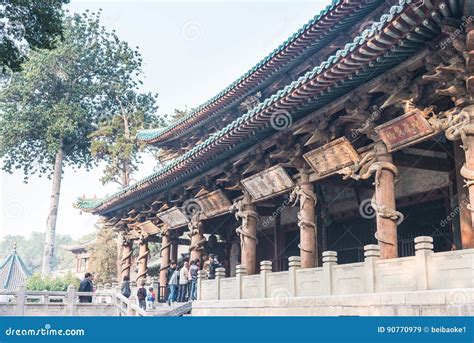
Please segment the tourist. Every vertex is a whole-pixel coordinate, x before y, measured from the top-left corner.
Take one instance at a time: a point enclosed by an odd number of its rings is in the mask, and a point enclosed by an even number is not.
[[[217,268],[221,267],[221,265],[218,260],[218,256],[216,254],[210,262],[209,271],[209,279],[213,279],[215,278],[216,270]]]
[[[175,262],[170,269],[169,273],[167,274],[171,275],[168,282],[169,289],[168,304],[169,305],[171,305],[171,303],[176,301],[177,297],[177,291],[179,275],[179,272],[176,266]]]
[[[81,292],[93,292],[93,284],[92,279],[93,281],[93,276],[91,273],[87,272],[85,275],[84,279],[80,282],[80,285],[78,291]],[[79,302],[84,303],[91,303],[92,301],[92,296],[79,296]]]
[[[139,307],[143,309],[144,310],[146,310],[146,302],[147,292],[145,286],[145,282],[143,279],[141,282],[141,286],[138,290],[137,292],[137,296],[139,304]]]
[[[183,264],[182,268],[180,269],[179,280],[178,302],[183,302],[187,300],[187,296],[188,278],[188,274],[189,270],[188,269],[189,265],[187,261],[186,260]]]
[[[207,278],[209,279],[213,279],[215,278],[215,274],[212,269],[211,267],[213,264],[214,259],[212,254],[211,254],[208,256],[208,260],[204,262],[204,264],[203,268],[206,272]]]
[[[198,266],[199,262],[200,261],[196,259],[196,260],[191,261],[190,272],[189,270],[190,276],[190,282],[191,286],[190,291],[190,299],[192,300],[196,300],[197,298],[197,280],[199,268]]]
[[[147,307],[148,309],[152,309],[154,308],[154,304],[156,297],[153,287],[149,287],[149,291],[147,297]]]
[[[129,298],[131,294],[130,281],[130,280],[129,276],[124,276],[123,279],[123,281],[121,289],[121,293],[124,297]]]

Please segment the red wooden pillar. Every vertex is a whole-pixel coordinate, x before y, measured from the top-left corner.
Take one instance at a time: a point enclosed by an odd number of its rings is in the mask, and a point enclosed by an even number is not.
[[[132,240],[123,240],[122,244],[121,255],[121,263],[120,278],[119,283],[120,281],[121,283],[126,275],[129,279],[130,278],[131,258],[132,254],[133,242]]]
[[[299,186],[301,187],[299,199],[300,207],[299,216],[298,220],[300,229],[300,244],[301,268],[311,268],[315,267],[317,253],[316,250],[316,235],[315,212],[316,199],[314,191],[314,186],[309,181],[309,177],[307,173],[301,173]]]
[[[241,229],[243,233],[240,235],[241,239],[241,263],[245,266],[247,271],[247,275],[251,275],[255,274],[256,270],[256,255],[257,241],[256,237],[257,229],[257,225],[256,206],[253,204],[251,196],[245,191],[243,201],[244,217],[242,220],[242,225]]]
[[[377,230],[376,235],[380,248],[380,255],[382,259],[397,258],[398,254],[397,225],[397,221],[378,214],[376,217]],[[395,200],[395,174],[390,170],[383,168],[380,173],[378,180],[376,178],[375,193],[375,198],[377,206],[381,208],[383,207],[394,210],[396,209]],[[387,162],[391,164],[393,161],[391,154],[378,155],[378,162]]]

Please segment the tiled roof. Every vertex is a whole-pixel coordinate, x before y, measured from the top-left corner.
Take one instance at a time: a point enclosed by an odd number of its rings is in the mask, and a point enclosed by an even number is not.
[[[381,18],[335,54],[316,67],[225,127],[218,132],[211,135],[204,141],[168,165],[133,185],[123,189],[97,203],[87,204],[88,210],[94,213],[106,213],[133,203],[172,186],[177,183],[201,173],[241,150],[247,148],[251,143],[250,136],[265,135],[275,131],[270,126],[272,116],[279,113],[289,114],[295,120],[312,110],[317,109],[403,61],[423,46],[426,42],[439,34],[439,27],[431,18],[431,12],[441,6],[450,6],[444,1],[433,1],[410,7],[412,0],[401,0],[399,5],[393,6]],[[447,11],[437,11],[441,17]]]
[[[368,13],[383,2],[379,0],[333,0],[331,5],[329,5],[253,67],[223,90],[205,103],[199,106],[186,116],[175,122],[166,128],[153,129],[138,131],[137,138],[151,143],[174,138],[208,118],[216,114],[223,108],[235,102],[248,94],[263,82],[296,64],[303,56],[322,48],[339,35],[346,29],[362,18]]]
[[[4,260],[0,265],[0,289],[11,290],[17,290],[21,284],[25,284],[28,277],[31,276],[31,273],[26,266],[18,254],[17,253],[15,248],[11,255],[4,259]]]

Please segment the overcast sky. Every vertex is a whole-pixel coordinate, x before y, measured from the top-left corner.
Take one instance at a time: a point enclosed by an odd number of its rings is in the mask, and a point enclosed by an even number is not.
[[[88,9],[95,11],[102,8],[103,24],[110,29],[115,29],[120,38],[139,48],[144,60],[145,81],[142,90],[158,92],[158,114],[172,113],[175,108],[196,107],[212,97],[243,74],[332,1],[247,1],[233,2],[213,1],[207,2],[120,1],[116,0],[106,1],[73,0],[67,7],[72,12],[82,12]],[[0,237],[10,234],[28,235],[32,231],[44,231],[51,189],[50,179],[34,177],[25,185],[21,173],[11,175],[1,172],[0,194],[1,198]],[[72,204],[79,195],[103,197],[116,191],[116,185],[102,186],[100,182],[101,167],[89,172],[82,171],[76,172],[66,168],[62,185],[57,228],[57,233],[68,234],[76,238],[93,231],[96,217],[86,214],[80,215],[78,210],[72,209]],[[155,164],[149,159],[141,168],[136,178],[141,178],[151,173]]]

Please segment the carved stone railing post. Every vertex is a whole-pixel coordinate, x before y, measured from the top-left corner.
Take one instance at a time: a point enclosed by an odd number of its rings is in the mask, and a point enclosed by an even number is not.
[[[373,244],[364,246],[364,253],[365,261],[364,259],[365,287],[365,291],[368,293],[374,293],[376,290],[376,274],[375,276],[376,270],[376,266],[375,262],[380,258],[380,246]]]
[[[73,285],[69,285],[67,289],[67,297],[66,301],[67,315],[70,316],[74,316],[75,314],[76,294],[75,296],[76,291],[76,287]]]
[[[333,295],[333,288],[332,267],[337,264],[337,252],[333,251],[327,251],[322,253],[323,265],[323,295]]]
[[[16,301],[16,316],[23,316],[25,312],[26,300],[26,285],[22,284],[18,287],[18,291]]]
[[[260,264],[260,296],[263,298],[269,297],[266,291],[267,287],[267,274],[272,272],[272,262],[270,261],[261,261]]]
[[[206,278],[206,273],[204,270],[200,270],[198,271],[197,286],[197,300],[203,300],[202,297],[202,289],[203,285],[202,283]],[[204,300],[206,300],[205,298]]]
[[[216,268],[215,275],[215,284],[217,296],[217,300],[219,300],[221,297],[221,278],[222,280],[225,276],[225,268]]]
[[[299,256],[291,256],[293,257],[289,257],[288,262],[289,260],[289,291],[292,296],[297,296],[297,285],[296,272],[300,267],[301,269],[301,257]]]
[[[428,236],[419,236],[414,239],[415,245],[416,276],[417,278],[417,290],[429,290],[428,277],[428,266],[429,258],[433,253],[433,238]]]
[[[136,305],[137,303],[137,299],[135,295],[133,294],[128,298],[127,309],[127,316],[135,316],[136,314],[136,312],[133,305]]]
[[[237,265],[236,268],[236,281],[237,285],[236,289],[237,293],[236,295],[236,299],[242,299],[243,289],[243,276],[247,275],[246,268],[244,265]]]

